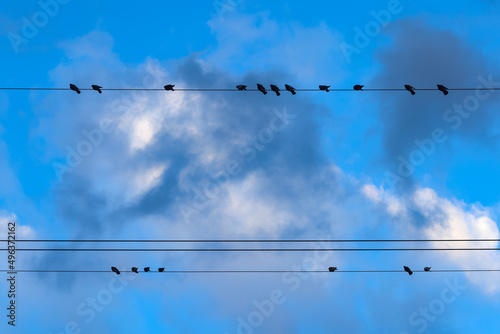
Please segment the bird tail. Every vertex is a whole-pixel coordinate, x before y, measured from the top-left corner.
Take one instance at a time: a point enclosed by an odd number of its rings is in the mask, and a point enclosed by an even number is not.
[[[412,90],[410,91],[412,95],[415,95],[416,94],[415,91]]]
[[[276,91],[276,95],[279,96],[280,96],[280,92]]]
[[[76,90],[77,94],[80,94],[82,92],[78,90],[77,92]]]
[[[262,92],[265,96],[267,93],[267,91],[262,91]]]
[[[448,95],[449,92],[447,91],[443,91],[444,95]]]
[[[297,93],[294,91],[291,92],[293,96],[294,95]]]

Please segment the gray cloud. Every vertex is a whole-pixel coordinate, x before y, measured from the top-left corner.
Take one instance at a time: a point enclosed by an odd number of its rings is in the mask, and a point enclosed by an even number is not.
[[[379,50],[376,55],[376,60],[381,64],[381,70],[374,78],[371,84],[375,87],[402,88],[404,84],[410,84],[417,88],[435,88],[437,84],[442,84],[450,88],[470,87],[475,88],[481,84],[478,76],[488,77],[492,72],[488,59],[481,52],[470,45],[464,38],[449,31],[437,29],[418,19],[406,19],[394,22],[385,30],[392,41],[388,46]],[[408,159],[409,154],[417,148],[415,141],[430,138],[434,129],[441,128],[449,138],[464,138],[488,147],[492,147],[491,135],[487,131],[493,123],[494,116],[490,109],[498,97],[493,96],[484,101],[480,101],[479,107],[468,119],[464,118],[456,132],[453,127],[456,123],[445,120],[443,116],[448,109],[453,109],[454,104],[462,104],[465,98],[475,92],[461,91],[452,91],[447,97],[437,90],[433,92],[418,92],[414,97],[406,92],[391,92],[377,94],[377,101],[380,109],[379,118],[383,125],[383,150],[386,164],[393,173],[396,169],[400,155]],[[450,149],[449,142],[445,142],[446,150],[439,150],[441,155]]]
[[[228,161],[236,161],[241,167],[241,173],[232,177],[228,184],[241,181],[253,173],[262,171],[270,183],[265,185],[265,192],[289,205],[299,199],[304,189],[293,189],[293,179],[315,181],[307,189],[310,196],[323,193],[336,194],[334,177],[326,183],[318,177],[329,164],[321,151],[318,128],[318,121],[328,113],[324,108],[316,105],[309,99],[300,95],[292,96],[285,91],[279,98],[270,93],[265,96],[256,92],[184,93],[189,102],[179,108],[177,117],[172,118],[168,110],[162,108],[162,97],[154,94],[183,94],[178,92],[170,93],[143,94],[146,109],[159,108],[160,118],[163,114],[167,122],[177,122],[157,131],[154,139],[147,148],[131,154],[129,145],[125,144],[128,140],[128,133],[118,130],[105,139],[103,143],[72,172],[65,175],[57,190],[62,217],[81,233],[96,235],[103,231],[102,225],[121,225],[151,214],[166,213],[178,215],[173,205],[180,201],[189,204],[194,194],[188,189],[181,189],[182,177],[190,186],[201,188],[204,184],[213,182],[213,176],[222,171]],[[109,211],[107,197],[97,190],[100,186],[94,182],[104,177],[91,170],[103,163],[103,158],[112,163],[107,171],[125,174],[144,167],[165,163],[169,166],[157,185],[132,202],[124,203]],[[194,56],[181,61],[174,74],[168,78],[179,87],[232,87],[241,82],[253,87],[257,81],[264,84],[288,82],[285,74],[276,72],[257,75],[248,74],[238,81],[224,73],[203,70],[199,61]],[[92,95],[90,102],[86,95],[63,97],[62,105],[78,98],[80,105],[73,110],[72,119],[68,119],[62,109],[62,120],[75,130],[63,139],[68,143],[77,143],[81,135],[77,128],[90,129],[97,127],[99,118],[110,116],[118,123],[128,114],[114,114],[102,107],[110,104],[105,91],[98,102]],[[260,130],[270,127],[270,121],[276,117],[275,111],[293,115],[289,125],[284,126],[278,118],[275,123],[285,130],[274,133],[270,143],[256,142]],[[182,130],[180,136],[171,132],[172,127],[185,128],[194,127],[196,133],[192,136]],[[209,151],[216,155],[214,159],[203,163],[203,156]],[[254,154],[247,153],[250,148]],[[60,140],[53,134],[55,141]]]

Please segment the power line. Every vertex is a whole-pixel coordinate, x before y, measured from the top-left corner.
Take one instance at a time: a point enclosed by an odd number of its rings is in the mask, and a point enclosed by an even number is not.
[[[177,91],[186,91],[209,92],[258,92],[258,89],[249,89],[241,90],[234,88],[175,88],[174,92]],[[0,90],[16,90],[39,91],[73,91],[69,88],[41,87],[0,87]],[[102,91],[167,91],[163,88],[101,88]],[[448,88],[447,91],[467,91],[500,90],[500,87],[480,87],[476,88]],[[407,92],[407,90],[403,88],[366,88],[361,91],[400,91]],[[327,90],[335,92],[360,92],[351,88],[330,88]],[[295,91],[310,92],[319,92],[324,90],[313,88],[304,88],[302,89],[295,89]],[[421,88],[419,89],[415,88],[415,91],[440,91],[436,88]],[[79,88],[80,91],[95,91],[91,88]]]
[[[500,239],[322,239],[239,239],[137,239],[133,240],[121,239],[21,239],[14,242],[35,242],[58,243],[320,243],[361,243],[372,242],[376,243],[403,242],[500,242]],[[0,240],[0,242],[7,242],[10,240]]]
[[[145,272],[141,271],[138,272],[148,274],[152,273],[163,274],[167,273],[176,274],[197,274],[220,273],[326,273],[330,274],[343,273],[405,273],[405,270],[337,270],[333,273],[326,270],[314,270],[316,271],[308,270],[166,270],[162,272],[154,271]],[[0,272],[31,273],[113,273],[109,270],[47,270],[25,269],[23,270],[0,270]],[[413,272],[440,273],[467,272],[500,272],[500,269],[437,269],[426,272],[425,270],[412,270]],[[123,273],[134,273],[131,271],[119,270]]]
[[[315,248],[233,248],[100,248],[42,248],[16,248],[16,251],[45,251],[92,252],[299,252],[318,251],[323,252],[327,251],[336,252],[376,251],[498,251],[500,248],[493,248]],[[9,249],[0,249],[0,251],[6,251]]]

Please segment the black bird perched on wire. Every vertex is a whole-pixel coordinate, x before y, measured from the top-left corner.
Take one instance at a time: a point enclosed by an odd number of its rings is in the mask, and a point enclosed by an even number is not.
[[[77,92],[79,95],[81,92],[77,86],[73,84],[70,84],[70,89]]]
[[[404,85],[405,89],[409,91],[412,95],[415,95],[416,94],[414,90],[415,88],[410,85],[406,85],[408,84]]]
[[[159,273],[160,272],[164,272],[164,269],[166,268],[158,268]]]
[[[424,271],[429,272],[430,272],[431,267],[424,267]]]
[[[257,86],[258,90],[261,91],[264,95],[268,93],[267,92],[264,86],[258,83]]]
[[[246,90],[246,87],[248,86],[244,85],[237,85],[236,88],[241,91],[244,90]]]
[[[404,267],[404,271],[409,273],[409,275],[412,275],[413,273],[411,269],[409,267],[405,266]]]
[[[117,274],[118,275],[120,275],[120,271],[115,267],[114,268],[112,265],[111,270]]]
[[[329,267],[328,270],[329,268],[329,272],[333,272],[337,270],[337,267]]]
[[[296,94],[295,89],[295,88],[287,84],[285,84],[285,86],[286,90],[291,92],[293,96],[294,95]]]
[[[98,91],[100,95],[102,93],[101,88],[104,88],[98,85],[92,85],[92,88],[97,91]]]
[[[133,267],[131,268],[132,272],[137,273],[138,273],[138,268],[137,267]]]
[[[150,272],[150,267],[145,267],[144,270],[144,272]]]
[[[365,86],[363,85],[355,85],[354,84],[353,89],[357,91],[361,91],[364,89],[361,89]]]
[[[276,85],[272,84],[270,86],[272,91],[274,91],[278,97],[279,95],[280,97],[280,90]]]
[[[329,92],[329,87],[331,86],[323,85],[319,85],[319,89],[324,91]]]
[[[175,85],[169,84],[168,84],[164,86],[164,89],[168,91],[174,91],[174,88],[172,88],[176,86]]]
[[[448,95],[449,91],[448,93],[448,88],[447,88],[443,85],[439,84],[437,85],[438,89],[438,90],[442,91],[444,95]]]

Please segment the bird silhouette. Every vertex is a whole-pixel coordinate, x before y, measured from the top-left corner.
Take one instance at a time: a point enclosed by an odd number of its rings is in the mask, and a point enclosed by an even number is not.
[[[73,84],[70,84],[70,89],[78,93],[79,95],[81,92],[77,86]]]
[[[424,267],[424,271],[429,272],[430,272],[431,267]]]
[[[172,88],[176,86],[175,85],[169,84],[168,84],[164,86],[164,89],[168,91],[174,91],[174,88]]]
[[[98,85],[92,85],[92,88],[97,91],[98,91],[100,95],[102,93],[101,88],[104,88]]]
[[[324,91],[329,92],[329,87],[331,86],[323,85],[319,85],[319,89]]]
[[[409,273],[409,275],[412,275],[413,273],[411,269],[409,267],[405,266],[404,267],[404,271]]]
[[[438,90],[442,91],[444,95],[448,95],[449,91],[448,93],[448,88],[447,88],[444,86],[440,84],[437,85],[438,89]]]
[[[144,270],[144,272],[150,272],[150,267],[145,267]]]
[[[329,268],[329,272],[333,272],[337,270],[337,267],[329,267],[328,270]]]
[[[261,91],[264,95],[268,93],[267,92],[264,86],[258,83],[257,86],[258,90]]]
[[[164,269],[166,268],[158,268],[159,273],[160,272],[164,272]]]
[[[111,270],[117,274],[118,275],[120,275],[120,271],[115,267],[114,268],[112,265]]]
[[[365,86],[363,85],[355,85],[354,84],[353,89],[357,91],[361,91],[364,89],[361,89]]]
[[[270,86],[272,91],[274,91],[278,97],[279,95],[280,97],[280,90],[276,85],[272,84]]]
[[[416,94],[414,90],[415,88],[410,85],[406,85],[408,84],[404,85],[405,89],[409,91],[412,95],[415,95]]]
[[[132,272],[137,273],[138,273],[138,268],[137,267],[133,267],[131,268]]]
[[[286,90],[291,92],[293,96],[294,95],[296,94],[295,89],[295,88],[287,84],[285,84],[285,86]]]
[[[248,86],[244,85],[237,85],[236,88],[241,91],[242,90],[246,90],[246,87]]]

